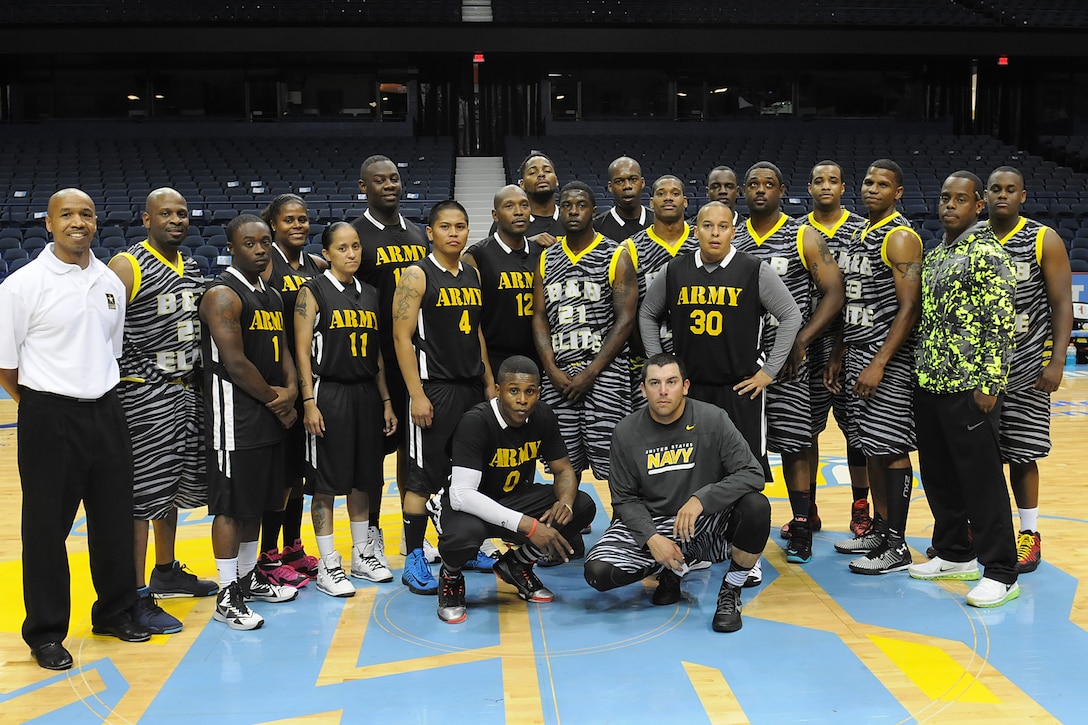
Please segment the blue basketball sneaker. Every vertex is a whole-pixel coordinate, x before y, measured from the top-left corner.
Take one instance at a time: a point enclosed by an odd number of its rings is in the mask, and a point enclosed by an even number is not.
[[[438,593],[438,583],[425,560],[422,548],[416,548],[406,556],[402,577],[402,583],[407,586],[412,593],[424,595],[433,595]]]

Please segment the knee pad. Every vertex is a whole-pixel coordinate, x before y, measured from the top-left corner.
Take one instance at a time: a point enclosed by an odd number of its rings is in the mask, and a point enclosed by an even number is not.
[[[616,586],[612,581],[614,568],[611,564],[597,560],[587,560],[584,565],[584,576],[587,583],[596,590],[602,592],[610,590]]]

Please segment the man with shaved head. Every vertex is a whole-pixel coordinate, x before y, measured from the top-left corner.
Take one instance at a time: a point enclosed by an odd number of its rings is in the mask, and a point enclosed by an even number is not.
[[[136,584],[140,595],[135,613],[138,622],[155,635],[179,632],[183,624],[157,606],[152,598],[210,596],[219,590],[215,582],[199,580],[174,558],[178,508],[196,508],[207,504],[203,434],[203,406],[193,378],[200,356],[200,330],[198,304],[205,282],[196,262],[181,255],[178,249],[190,230],[187,201],[172,188],[161,188],[149,193],[142,218],[149,238],[116,255],[108,264],[125,286],[127,306],[119,394],[127,418],[134,459],[133,499]],[[150,525],[154,521],[155,565],[148,584],[146,580],[146,554]]]
[[[34,260],[0,284],[0,384],[18,404],[18,462],[22,493],[22,561],[25,613],[22,634],[39,666],[53,670],[69,669],[74,661],[62,642],[67,635],[71,611],[71,583],[65,542],[81,502],[85,508],[91,578],[98,597],[91,610],[92,632],[132,642],[149,640],[151,634],[134,621],[131,612],[136,600],[132,538],[132,454],[125,418],[117,393],[126,304],[125,286],[89,251],[97,228],[95,205],[88,195],[76,188],[56,192],[49,201],[45,226],[54,239]]]
[[[529,197],[523,189],[515,185],[508,185],[499,190],[494,197],[493,217],[495,229],[489,236],[470,247],[463,255],[463,261],[477,269],[480,275],[483,298],[482,328],[492,371],[497,370],[506,358],[521,354],[539,364],[532,333],[533,299],[533,276],[538,264],[542,246],[526,238],[531,216]]]
[[[608,167],[608,189],[613,195],[614,205],[611,209],[595,217],[593,224],[595,229],[607,238],[622,241],[651,225],[654,221],[654,212],[641,205],[641,196],[645,183],[640,164],[632,158],[624,156],[614,160]]]

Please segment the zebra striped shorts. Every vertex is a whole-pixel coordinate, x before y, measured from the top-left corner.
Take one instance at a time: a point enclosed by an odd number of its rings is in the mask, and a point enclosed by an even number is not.
[[[644,571],[648,574],[661,568],[645,545],[640,547],[636,542],[631,531],[622,520],[613,519],[599,540],[586,555],[586,562],[593,560],[605,562],[622,571],[633,573]],[[729,543],[726,538],[726,529],[732,508],[709,516],[701,516],[696,519],[695,534],[691,541],[680,545],[686,561],[699,560],[715,562],[724,561],[728,556]],[[674,540],[673,529],[675,517],[654,516],[653,520],[657,533]]]
[[[799,377],[794,380],[786,380],[775,382],[767,388],[766,410],[767,420],[767,450],[779,453],[798,453],[810,447],[813,434],[811,402],[809,387],[808,369],[806,363],[802,363]]]
[[[556,415],[572,466],[579,475],[588,468],[599,480],[606,480],[610,477],[609,456],[612,433],[617,423],[631,411],[631,378],[626,358],[613,360],[597,377],[588,393],[580,401],[572,402],[561,396],[545,375],[540,396]],[[564,372],[572,378],[586,367],[589,363],[576,363],[564,367]]]
[[[207,504],[207,482],[204,449],[203,402],[200,393],[192,387],[184,384],[122,382],[117,388],[131,436],[134,467],[134,519],[151,520],[166,518],[174,507],[182,509],[196,508]]]
[[[809,385],[813,432],[817,436],[826,429],[830,411],[834,409],[836,420],[839,424],[840,429],[844,429],[847,414],[847,396],[845,390],[835,395],[823,384],[823,375],[829,361],[834,341],[831,337],[823,336],[810,345],[807,352],[809,368]],[[843,372],[840,368],[839,381],[842,385],[844,378]]]
[[[1002,402],[999,433],[999,445],[1002,461],[1006,463],[1028,463],[1046,457],[1051,449],[1050,428],[1050,394],[1031,388],[1021,391],[1007,392]]]
[[[871,398],[863,398],[851,392],[862,371],[874,357],[880,345],[852,346],[847,348],[844,361],[845,378],[843,387],[847,392],[846,438],[849,446],[860,449],[867,457],[886,455],[903,455],[917,448],[913,409],[913,357],[908,344],[898,350],[885,367],[883,378]]]

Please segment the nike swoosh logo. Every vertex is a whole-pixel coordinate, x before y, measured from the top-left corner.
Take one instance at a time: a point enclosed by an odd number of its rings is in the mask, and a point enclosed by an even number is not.
[[[948,566],[942,565],[940,568],[940,572],[945,572],[954,570],[957,566]]]
[[[982,425],[985,421],[980,421],[973,425],[968,425],[967,428],[968,431],[972,431],[976,429]]]
[[[696,427],[695,424],[690,425],[686,426],[686,430],[691,431],[689,430],[693,430]]]

